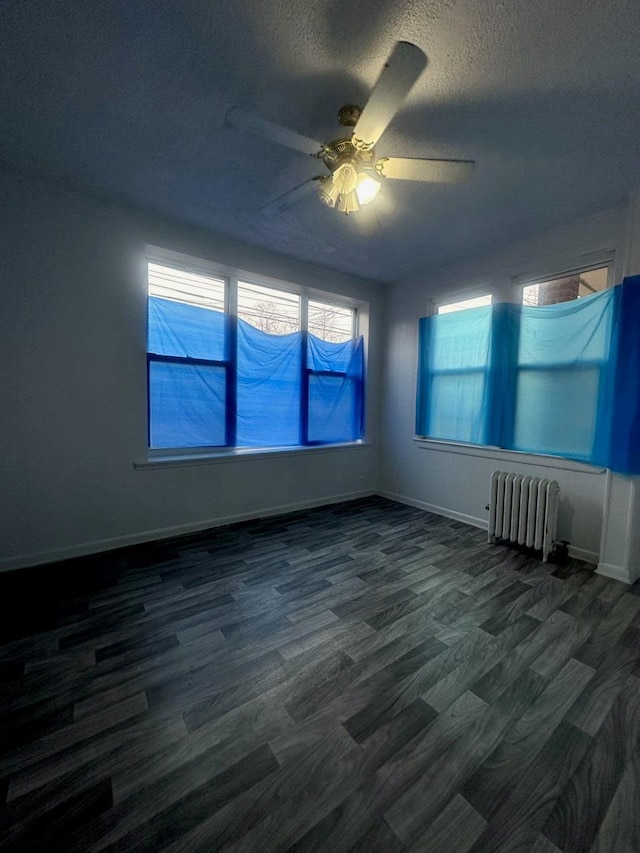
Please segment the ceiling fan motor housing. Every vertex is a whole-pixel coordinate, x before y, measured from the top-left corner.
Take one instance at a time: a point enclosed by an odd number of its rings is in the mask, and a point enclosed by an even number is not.
[[[339,124],[344,127],[355,127],[362,111],[362,107],[353,104],[349,104],[344,106],[339,110],[338,119]]]
[[[365,168],[372,168],[375,161],[375,153],[374,149],[363,151],[356,148],[353,144],[351,137],[345,137],[331,141],[323,147],[320,157],[331,172],[334,172],[346,162],[352,162],[356,167]]]

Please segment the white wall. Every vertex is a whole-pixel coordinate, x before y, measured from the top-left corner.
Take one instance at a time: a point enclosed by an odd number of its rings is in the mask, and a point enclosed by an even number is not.
[[[0,569],[28,565],[298,506],[315,504],[375,491],[377,476],[377,430],[381,343],[381,291],[377,285],[294,261],[217,236],[116,207],[36,182],[5,174],[2,179],[0,265],[3,295],[0,316],[0,362],[2,397],[0,405]],[[146,282],[145,247],[147,243],[370,303],[370,314],[362,317],[369,330],[367,417],[367,447],[316,451],[187,467],[135,470],[133,462],[146,459]]]
[[[513,278],[558,273],[584,265],[613,251],[616,282],[635,271],[629,259],[638,255],[640,217],[631,203],[582,219],[554,231],[541,234],[482,258],[445,268],[432,274],[396,283],[387,289],[385,297],[386,334],[384,352],[383,381],[384,393],[381,412],[380,490],[383,494],[482,526],[487,526],[488,483],[491,470],[502,469],[558,479],[562,492],[558,535],[570,541],[575,555],[600,563],[600,570],[627,582],[640,574],[640,546],[633,479],[608,474],[603,469],[499,451],[457,448],[414,441],[415,423],[418,318],[430,313],[431,301],[453,301],[458,298],[492,290],[495,300],[514,300]]]
[[[555,477],[563,488],[559,536],[570,540],[577,554],[600,562],[601,570],[627,581],[640,574],[640,490],[637,481],[582,466],[544,468],[537,459],[480,451],[471,455],[414,442],[417,319],[428,313],[430,300],[458,296],[491,286],[497,298],[510,299],[512,276],[560,271],[602,252],[615,251],[616,277],[640,271],[640,194],[629,205],[604,212],[482,258],[384,288],[337,273],[306,265],[217,236],[106,204],[35,181],[3,175],[0,203],[2,302],[0,313],[0,438],[0,569],[29,565],[305,505],[319,504],[375,491],[481,525],[486,523],[487,475],[497,467]],[[147,243],[370,303],[369,344],[366,446],[219,462],[215,464],[134,470],[134,462],[146,459],[145,247]],[[379,422],[382,445],[378,447],[379,388],[385,388]]]

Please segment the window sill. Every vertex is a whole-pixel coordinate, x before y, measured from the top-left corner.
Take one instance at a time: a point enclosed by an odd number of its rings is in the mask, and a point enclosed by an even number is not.
[[[423,438],[416,436],[413,441],[420,449],[431,450],[517,463],[591,474],[601,474],[607,472],[605,468],[560,457],[509,450],[505,450],[494,446],[481,446],[437,439]]]
[[[356,450],[360,448],[370,448],[372,444],[361,441],[355,442],[298,447],[252,448],[216,451],[180,455],[171,453],[154,455],[145,460],[133,462],[134,470],[142,470],[173,468],[267,459],[313,454],[342,452]]]

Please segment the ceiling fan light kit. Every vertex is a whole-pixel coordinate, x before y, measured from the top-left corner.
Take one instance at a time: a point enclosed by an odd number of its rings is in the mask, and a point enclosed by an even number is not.
[[[365,107],[349,104],[342,107],[338,115],[339,124],[351,132],[326,144],[319,144],[296,132],[265,119],[253,116],[236,107],[227,112],[226,121],[228,126],[250,133],[321,160],[330,172],[329,176],[314,176],[306,183],[310,188],[317,183],[317,191],[322,203],[348,214],[373,201],[381,188],[380,178],[426,182],[459,183],[470,178],[475,165],[473,161],[386,157],[376,160],[375,146],[427,64],[427,57],[418,47],[407,42],[398,42],[384,67]],[[281,212],[305,196],[298,186],[264,208]]]
[[[338,202],[337,207],[338,210],[348,215],[350,213],[360,209],[356,193],[353,191],[350,193],[345,195],[341,195]]]
[[[321,201],[329,207],[336,207],[342,212],[348,214],[357,210],[374,199],[380,187],[380,183],[364,171],[372,166],[373,157],[368,154],[364,157],[354,148],[350,138],[336,140],[322,149],[318,156],[332,173],[321,181],[317,189]],[[343,108],[339,114],[353,115],[343,111],[354,108]]]
[[[366,205],[375,199],[381,187],[381,183],[373,177],[366,174],[360,174],[358,177],[358,183],[356,188],[356,192],[360,205]]]
[[[358,210],[362,206],[372,201],[380,188],[380,183],[373,175],[375,164],[375,154],[373,149],[359,150],[354,144],[352,134],[330,141],[315,156],[323,162],[331,174],[319,182],[318,193],[321,201],[327,205],[347,214]],[[338,114],[338,121],[345,128],[355,127],[363,110],[358,106],[350,104],[342,107]]]
[[[321,179],[318,188],[318,193],[320,198],[323,203],[330,207],[334,207],[338,202],[340,194],[338,189],[333,182],[332,176],[328,176]]]
[[[321,180],[318,191],[321,201],[330,207],[336,207],[347,214],[356,210],[374,200],[378,193],[381,186],[380,182],[373,177],[363,172],[358,172],[355,164],[346,161],[333,174]]]
[[[332,180],[340,195],[348,195],[355,190],[358,182],[357,163],[349,158],[342,162],[335,170],[332,176]]]

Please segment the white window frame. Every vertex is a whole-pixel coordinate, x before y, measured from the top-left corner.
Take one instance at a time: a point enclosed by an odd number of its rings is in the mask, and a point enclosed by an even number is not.
[[[145,306],[148,296],[148,263],[155,263],[177,269],[225,280],[225,313],[237,316],[238,281],[300,296],[300,331],[308,332],[308,299],[326,304],[349,308],[354,311],[353,338],[359,337],[361,311],[368,312],[368,303],[350,297],[300,285],[208,260],[152,245],[146,245],[144,270]],[[232,445],[220,446],[203,446],[167,448],[153,448],[147,445],[147,458],[148,462],[190,457],[200,460],[205,457],[216,459],[223,457],[245,458],[263,453],[296,452],[312,452],[328,445],[296,445],[288,448],[274,447],[247,448]],[[345,442],[333,446],[334,448],[364,445],[364,437],[354,442]],[[145,325],[145,351],[147,344],[147,334]],[[367,373],[365,348],[365,384]],[[136,467],[145,468],[144,463],[137,463]]]
[[[494,304],[495,294],[491,285],[488,282],[487,285],[470,290],[462,291],[458,291],[453,295],[447,294],[446,298],[440,298],[432,300],[430,304],[430,315],[438,315],[440,307],[486,296],[490,296],[492,305]],[[469,309],[460,309],[463,310],[471,310]]]
[[[540,284],[606,267],[607,271],[607,282],[605,290],[615,285],[615,259],[613,250],[593,256],[584,258],[582,263],[577,263],[571,266],[566,266],[557,264],[539,268],[535,274],[526,274],[512,277],[514,299],[515,304],[523,305],[523,291],[525,287],[533,285]]]
[[[301,296],[301,331],[307,331],[307,318],[306,303],[309,299],[326,304],[350,308],[355,310],[353,337],[360,335],[360,314],[362,309],[368,307],[366,302],[349,297],[297,284],[215,262],[191,256],[151,245],[146,245],[145,276],[148,262],[161,264],[183,270],[226,279],[228,291],[226,312],[236,315],[237,308],[237,286],[239,281]],[[148,286],[145,278],[145,294]]]

